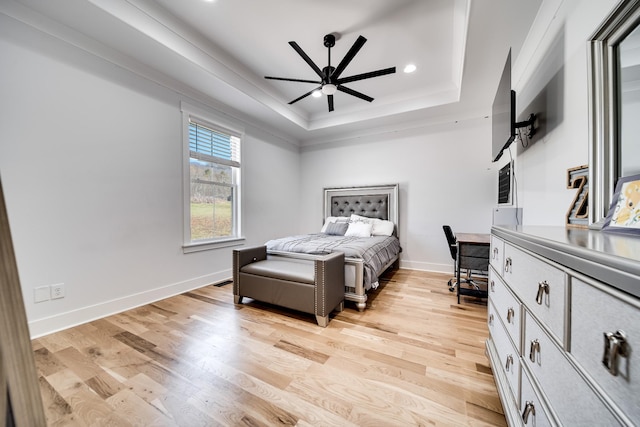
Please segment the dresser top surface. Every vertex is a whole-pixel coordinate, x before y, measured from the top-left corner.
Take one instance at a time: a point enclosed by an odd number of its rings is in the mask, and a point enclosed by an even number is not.
[[[640,298],[640,235],[627,235],[584,229],[548,226],[493,226],[492,234],[504,240],[525,248],[544,257],[624,291]]]

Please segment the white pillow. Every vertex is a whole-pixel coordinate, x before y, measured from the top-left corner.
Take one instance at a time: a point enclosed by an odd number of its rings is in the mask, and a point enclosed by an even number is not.
[[[359,223],[357,222],[373,224],[374,220],[375,219],[367,217],[356,215],[357,214],[352,214],[349,221],[351,223]]]
[[[373,225],[369,223],[359,222],[350,222],[347,230],[344,236],[363,237],[370,237]]]
[[[389,236],[393,235],[394,229],[394,223],[390,221],[373,218],[366,217],[354,214],[352,214],[349,221],[351,223],[367,223],[372,224],[372,231],[371,235],[378,236]]]
[[[392,236],[394,231],[394,223],[391,221],[377,219],[373,222],[372,235],[375,236]]]

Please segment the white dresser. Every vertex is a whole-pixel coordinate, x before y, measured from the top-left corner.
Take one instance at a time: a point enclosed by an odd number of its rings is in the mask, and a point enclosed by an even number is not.
[[[488,323],[490,334],[487,344],[487,351],[509,426],[587,426],[640,425],[640,236],[628,236],[581,229],[567,229],[563,227],[522,227],[494,226],[492,230],[489,281]]]

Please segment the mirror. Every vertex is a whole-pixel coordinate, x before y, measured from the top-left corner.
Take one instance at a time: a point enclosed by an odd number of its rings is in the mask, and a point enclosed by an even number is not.
[[[619,177],[640,173],[640,145],[635,141],[636,129],[640,130],[640,124],[637,119],[640,109],[640,0],[621,1],[596,31],[589,41],[589,92],[591,108],[590,127],[591,141],[589,161],[589,200],[590,222],[597,222],[605,218],[609,207],[616,183]]]
[[[636,138],[640,131],[640,95],[640,25],[623,39],[619,46],[618,64],[620,72],[620,107],[619,122],[620,130],[619,153],[619,164],[620,176],[628,176],[640,173],[640,145]]]

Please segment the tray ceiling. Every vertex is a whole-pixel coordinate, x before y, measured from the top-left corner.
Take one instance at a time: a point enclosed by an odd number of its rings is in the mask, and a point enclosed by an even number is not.
[[[156,79],[173,85],[186,94],[194,93],[215,107],[228,106],[232,114],[252,121],[300,145],[336,138],[345,133],[363,132],[374,127],[398,127],[408,123],[439,118],[462,119],[488,115],[501,70],[510,47],[516,56],[542,0],[268,0],[56,0],[19,0],[6,2],[0,11],[46,30],[66,40],[83,38],[82,45],[91,50],[103,50],[103,56],[115,62],[123,62],[138,72],[157,73]],[[323,43],[324,34],[336,34],[336,44],[332,51],[332,65],[337,64],[360,34],[368,40],[343,73],[343,77],[394,66],[397,73],[351,83],[345,86],[375,98],[370,103],[341,92],[334,95],[334,112],[328,112],[326,96],[306,98],[292,105],[287,103],[314,88],[314,84],[266,80],[265,75],[316,80],[316,74],[287,43],[294,40],[321,69],[327,64],[327,50]],[[412,73],[403,73],[403,67],[412,63],[418,68]],[[64,32],[55,25],[61,24],[72,31]],[[37,19],[41,14],[47,21]]]

